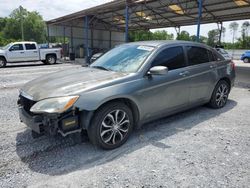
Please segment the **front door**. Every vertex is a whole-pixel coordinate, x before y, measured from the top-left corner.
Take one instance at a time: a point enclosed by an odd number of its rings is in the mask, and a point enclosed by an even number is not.
[[[11,62],[15,62],[24,61],[25,59],[25,55],[24,51],[23,44],[15,44],[11,46],[7,52],[8,61]]]
[[[175,47],[171,47],[164,49],[157,54],[152,63],[150,67],[159,66],[164,66],[168,67],[169,71],[166,75],[153,75],[145,77],[143,86],[140,92],[141,94],[140,100],[141,108],[143,112],[143,119],[149,119],[156,116],[162,116],[165,114],[173,112],[179,109],[188,104],[189,94],[189,76],[187,70],[185,58],[183,48],[182,46],[177,46]]]

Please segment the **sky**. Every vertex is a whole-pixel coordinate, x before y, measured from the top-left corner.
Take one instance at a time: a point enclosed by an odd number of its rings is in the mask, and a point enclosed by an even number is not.
[[[10,14],[12,10],[20,6],[21,5],[29,11],[38,11],[42,15],[45,20],[48,20],[63,16],[72,13],[101,4],[109,2],[111,0],[0,0],[0,17],[6,17]],[[229,29],[230,22],[224,22],[223,25],[226,29],[226,33],[224,37],[222,37],[222,41],[228,42],[232,42],[232,34]],[[201,27],[201,35],[206,36],[209,30],[218,28],[216,24],[202,24]],[[180,31],[184,30],[188,31],[192,35],[196,35],[196,26],[183,26]],[[176,37],[176,32],[174,28],[165,28],[169,33],[173,33]],[[238,30],[237,36],[240,37],[240,27],[244,21],[237,21],[240,26]]]

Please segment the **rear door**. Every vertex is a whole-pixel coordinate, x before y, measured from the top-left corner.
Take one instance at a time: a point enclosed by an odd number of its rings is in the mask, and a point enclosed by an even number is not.
[[[16,62],[23,61],[25,60],[25,56],[23,44],[19,43],[17,44],[13,44],[9,49],[7,52],[8,61],[11,62]]]
[[[199,46],[186,46],[186,50],[188,62],[188,69],[190,76],[191,81],[190,84],[190,91],[189,100],[190,104],[193,104],[202,102],[207,101],[209,100],[211,96],[211,92],[213,89],[216,78],[215,67],[216,65],[210,50],[207,49]]]
[[[39,53],[37,47],[35,43],[27,43],[23,44],[25,45],[25,61],[38,61],[39,59]]]

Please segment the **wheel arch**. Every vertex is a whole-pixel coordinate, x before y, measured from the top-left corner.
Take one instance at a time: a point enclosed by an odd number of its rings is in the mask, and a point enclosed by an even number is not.
[[[0,54],[0,58],[3,58],[7,63],[7,60],[5,56],[1,55]]]
[[[47,60],[47,58],[49,55],[54,56],[57,60],[57,56],[56,53],[48,53],[48,55],[47,53],[45,57]]]
[[[231,81],[228,77],[224,77],[220,79],[217,83],[222,80],[226,81],[229,85],[229,90],[231,90]],[[217,85],[217,84],[216,83],[216,85]]]
[[[119,102],[123,103],[128,106],[131,110],[133,115],[134,123],[135,127],[137,127],[140,119],[140,111],[138,105],[132,99],[124,97],[120,97],[118,98],[110,99],[105,101],[96,108],[96,110],[92,111],[83,111],[83,116],[85,116],[86,117],[85,122],[83,126],[86,129],[88,129],[91,124],[91,120],[92,120],[94,116],[96,111],[106,105],[113,102]]]

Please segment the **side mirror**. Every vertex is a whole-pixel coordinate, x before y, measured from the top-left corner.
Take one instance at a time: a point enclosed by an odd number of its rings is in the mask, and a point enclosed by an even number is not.
[[[10,52],[14,50],[12,49],[11,47],[9,50]]]
[[[149,71],[148,74],[153,75],[166,75],[168,72],[168,68],[164,66],[156,66],[152,67]]]

